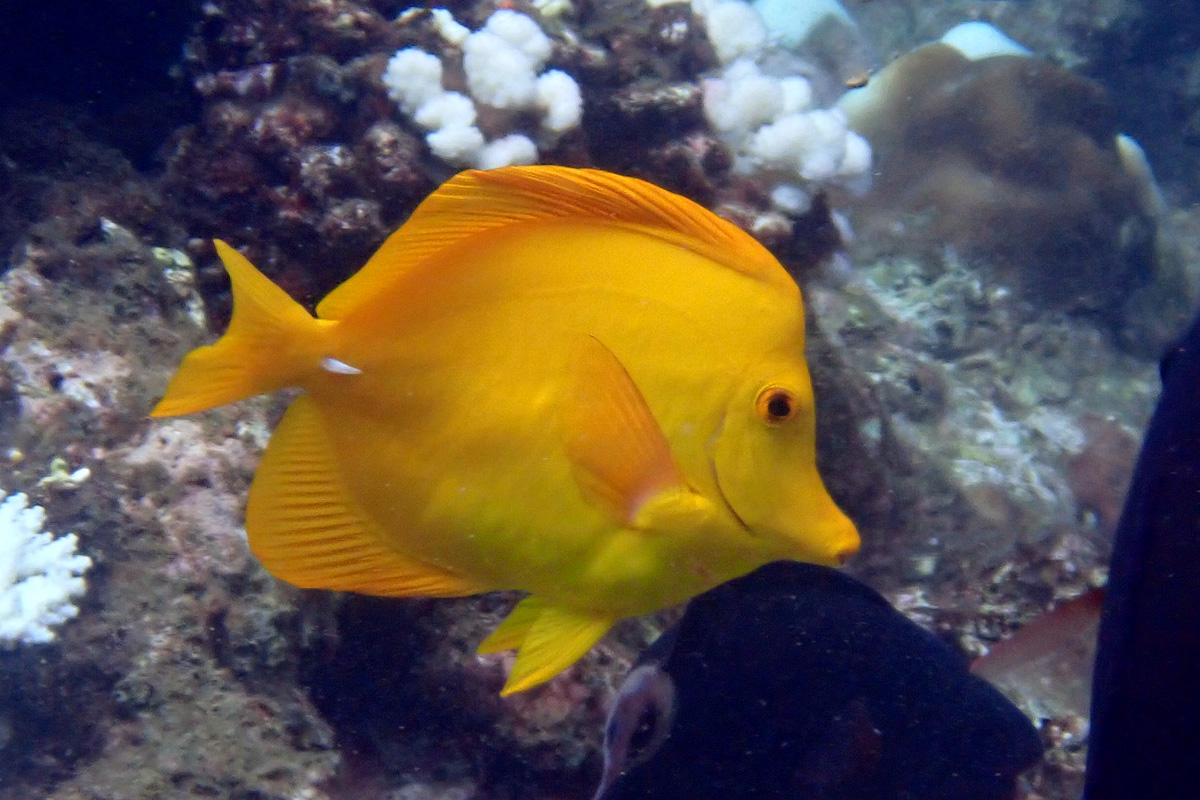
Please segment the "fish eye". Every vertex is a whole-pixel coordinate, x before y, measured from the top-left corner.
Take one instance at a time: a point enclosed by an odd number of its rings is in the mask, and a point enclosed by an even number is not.
[[[777,386],[768,386],[760,392],[756,401],[756,409],[761,419],[769,424],[776,425],[783,424],[795,416],[799,408],[799,401],[795,394],[787,389]]]
[[[636,725],[629,738],[629,760],[633,763],[639,763],[653,753],[660,732],[664,729],[663,710],[653,704],[647,704],[640,710]]]
[[[667,673],[656,665],[644,665],[632,671],[618,693],[606,727],[605,738],[606,773],[611,772],[615,775],[641,763],[653,755],[667,738],[673,718],[675,695],[673,682]]]

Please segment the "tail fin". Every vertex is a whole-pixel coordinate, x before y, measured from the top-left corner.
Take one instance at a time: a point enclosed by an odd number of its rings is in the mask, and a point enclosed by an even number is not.
[[[198,348],[186,356],[171,381],[163,398],[151,413],[154,418],[192,413],[294,385],[319,362],[317,342],[323,325],[261,273],[242,255],[223,241],[215,240],[215,246],[231,279],[234,301],[233,315],[228,330],[215,344]]]

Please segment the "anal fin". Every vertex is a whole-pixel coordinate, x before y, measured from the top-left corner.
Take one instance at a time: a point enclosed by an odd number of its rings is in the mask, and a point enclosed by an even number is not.
[[[477,648],[477,653],[486,655],[509,650],[518,649],[539,617],[549,606],[538,598],[528,597],[518,603],[504,620],[500,624]]]
[[[500,694],[505,696],[532,688],[551,679],[579,660],[611,627],[615,620],[610,617],[579,612],[552,605],[536,597],[530,597],[520,602],[510,615],[478,648],[478,652],[486,654],[519,647],[517,659]]]
[[[447,570],[404,555],[387,546],[378,527],[357,508],[344,487],[317,409],[309,396],[301,396],[294,401],[274,431],[250,490],[245,522],[251,550],[271,574],[302,588],[322,588],[385,596],[421,596],[440,597],[463,596],[490,590]]]

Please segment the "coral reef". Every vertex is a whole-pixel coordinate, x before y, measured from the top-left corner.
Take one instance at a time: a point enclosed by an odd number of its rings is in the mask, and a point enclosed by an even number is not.
[[[1091,415],[1120,419],[1133,428],[1143,423],[1156,389],[1153,366],[1121,353],[1101,330],[1038,309],[1003,284],[987,279],[949,250],[938,264],[903,257],[879,258],[834,291],[819,286],[809,290],[819,327],[866,379],[878,409],[864,431],[895,455],[911,447],[908,457],[920,465],[920,499],[911,490],[895,489],[904,514],[887,522],[885,542],[874,555],[889,573],[894,559],[911,560],[940,551],[945,559],[937,568],[953,571],[997,562],[1019,542],[1035,543],[1063,525],[1075,524],[1078,502],[1063,474],[1067,461],[1083,451],[1089,439],[1081,421]],[[900,480],[912,468],[891,470],[891,480]],[[1089,373],[1079,373],[1080,362],[1091,365]],[[941,507],[944,519],[927,511]]]
[[[79,617],[61,628],[54,649],[36,656],[26,648],[0,654],[4,688],[0,766],[6,777],[0,796],[86,797],[170,796],[252,790],[271,796],[290,796],[331,772],[337,761],[324,726],[305,699],[267,676],[284,674],[295,658],[253,661],[252,678],[240,681],[221,654],[242,646],[238,635],[224,633],[222,603],[242,595],[276,639],[296,615],[285,591],[259,574],[238,535],[238,495],[245,490],[250,449],[211,450],[194,430],[188,444],[203,467],[170,472],[177,464],[147,431],[144,412],[158,387],[164,354],[180,355],[203,335],[203,320],[196,319],[198,297],[179,272],[190,259],[168,239],[150,247],[120,223],[96,214],[104,204],[81,194],[72,211],[28,229],[20,257],[2,278],[6,412],[1,432],[8,479],[46,508],[50,526],[74,531],[93,567]],[[245,743],[230,743],[231,728],[245,733]]]
[[[353,271],[455,165],[434,135],[458,124],[511,149],[480,165],[532,158],[636,174],[696,198],[760,237],[800,279],[808,302],[811,364],[819,398],[820,464],[833,493],[861,525],[867,546],[852,567],[918,620],[972,656],[1055,604],[1102,583],[1110,533],[1141,427],[1157,390],[1156,359],[1199,296],[1200,211],[1178,205],[1195,191],[1195,138],[1170,127],[1196,107],[1194,30],[1161,0],[1028,0],[1018,3],[905,0],[848,0],[819,22],[842,44],[819,48],[820,35],[777,47],[767,2],[449,3],[447,17],[390,0],[213,0],[175,5],[157,28],[143,2],[128,2],[120,24],[147,47],[134,72],[113,66],[104,37],[55,34],[53,17],[21,7],[28,29],[0,32],[89,45],[53,48],[26,64],[29,47],[0,48],[11,68],[0,91],[0,449],[4,487],[45,508],[49,529],[74,532],[92,566],[78,612],[47,645],[0,650],[0,799],[125,797],[492,798],[587,796],[594,783],[604,707],[627,664],[661,628],[660,620],[632,620],[545,689],[499,701],[506,656],[475,657],[474,646],[516,598],[492,596],[455,601],[397,601],[297,591],[268,577],[248,553],[240,527],[246,487],[281,403],[264,399],[200,417],[151,425],[144,418],[181,355],[226,322],[228,285],[207,240],[228,237],[296,297],[310,304]],[[950,90],[923,87],[884,127],[826,108],[871,70],[971,19],[994,22],[1040,57],[938,61],[954,73]],[[1081,682],[1052,704],[1022,692],[1052,751],[1024,788],[1025,800],[1077,797],[1086,737]],[[466,66],[466,39],[486,31],[499,8],[537,45],[518,78],[569,74],[580,102],[563,81],[509,107]],[[437,62],[440,105],[428,108],[385,79],[395,53],[420,51]],[[1169,207],[1153,211],[1120,149],[1122,129],[1147,144]],[[90,34],[111,4],[71,3],[60,23]],[[875,188],[859,198],[866,162],[863,142],[875,153]],[[485,41],[483,51],[511,62],[513,54]]]
[[[1008,284],[1052,307],[1106,314],[1118,325],[1125,300],[1154,274],[1157,206],[1143,187],[1153,179],[1128,168],[1122,154],[1114,110],[1100,86],[1041,59],[1012,55],[972,58],[941,42],[922,47],[892,64],[869,86],[851,93],[841,101],[853,124],[871,140],[878,157],[877,179],[868,203],[859,210],[860,232],[873,238],[881,231],[905,229],[917,241],[948,241],[969,257],[983,256]]]
[[[790,240],[794,216],[806,209],[816,188],[858,180],[870,164],[868,145],[848,130],[841,113],[814,107],[809,84],[822,74],[795,55],[773,56],[761,40],[744,43],[738,55],[763,61],[762,71],[749,60],[700,88],[700,77],[719,62],[704,17],[684,4],[652,7],[624,0],[580,8],[576,16],[528,16],[521,9],[408,11],[392,19],[385,8],[347,2],[337,15],[319,3],[288,3],[267,9],[231,2],[212,2],[187,51],[186,67],[203,106],[199,125],[181,132],[169,147],[167,185],[177,216],[199,235],[251,227],[257,235],[238,245],[273,278],[299,295],[316,299],[350,274],[428,191],[456,165],[494,166],[543,158],[560,163],[598,166],[653,179],[707,202],[724,199],[754,210],[733,217],[753,228],[771,227],[772,242]],[[730,111],[747,104],[759,107],[760,125],[708,128],[710,120],[730,118]],[[746,193],[743,176],[761,173],[789,188],[781,194]],[[739,0],[728,0],[723,6],[739,6],[750,19],[757,13]]]
[[[1196,135],[1200,94],[1197,90],[1197,43],[1200,39],[1200,22],[1190,6],[1170,0],[1025,0],[1020,3],[965,3],[958,0],[889,0],[885,2],[862,1],[847,4],[860,26],[883,53],[894,56],[939,38],[954,25],[970,20],[992,23],[1043,57],[1097,81],[1109,88],[1121,128],[1155,153],[1157,170],[1181,204],[1195,199],[1200,162],[1200,140]]]

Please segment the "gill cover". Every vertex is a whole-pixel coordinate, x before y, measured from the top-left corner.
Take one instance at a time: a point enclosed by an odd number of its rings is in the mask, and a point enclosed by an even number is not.
[[[714,444],[712,455],[717,482],[726,501],[754,535],[764,538],[778,553],[778,557],[826,565],[839,565],[858,550],[859,538],[856,528],[831,499],[821,479],[816,464],[814,397],[807,369],[801,364],[758,371],[738,387],[726,412],[723,426]]]

